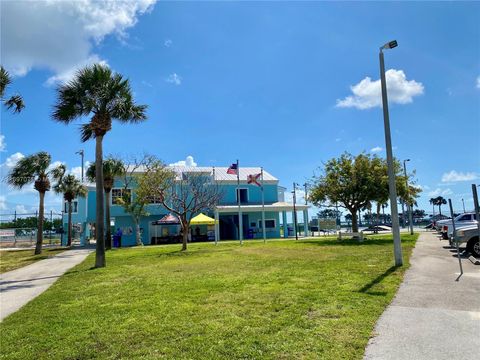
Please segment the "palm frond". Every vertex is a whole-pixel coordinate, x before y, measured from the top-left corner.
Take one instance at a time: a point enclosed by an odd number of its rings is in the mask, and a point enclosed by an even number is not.
[[[17,188],[22,188],[26,185],[31,183],[35,181],[35,178],[46,177],[47,171],[51,161],[51,158],[49,154],[45,152],[40,152],[35,154],[25,157],[19,160],[9,173],[6,178],[6,182],[10,185]]]
[[[0,66],[0,98],[3,98],[6,88],[12,83],[11,78],[9,74],[3,66]]]
[[[85,142],[95,137],[95,134],[90,125],[91,124],[82,124],[81,126],[80,124],[81,141],[84,142]]]

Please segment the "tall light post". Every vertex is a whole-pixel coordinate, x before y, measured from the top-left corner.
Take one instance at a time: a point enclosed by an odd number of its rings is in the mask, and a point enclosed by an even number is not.
[[[383,50],[386,49],[391,49],[397,47],[397,41],[393,40],[381,47],[379,53],[380,69],[381,83],[382,99],[386,147],[388,171],[389,183],[389,192],[392,223],[392,229],[394,245],[395,266],[403,266],[403,261],[399,225],[399,221],[397,203],[397,194],[395,180],[395,175],[392,150],[390,124],[389,120],[388,103],[385,73],[384,57]]]
[[[406,167],[406,162],[409,162],[410,160],[411,159],[407,159],[403,161],[404,173],[406,186],[407,196],[407,209],[409,220],[410,234],[413,235],[413,221],[412,216],[413,218],[412,210],[412,206],[409,201],[408,203],[409,197],[409,190],[408,177]]]
[[[295,239],[298,240],[297,223],[298,225],[297,220],[296,201],[296,188],[298,185],[298,184],[294,182],[293,185],[293,192],[292,190],[293,196],[293,209],[294,213],[293,220],[294,224]]]
[[[83,149],[78,151],[75,153],[78,154],[81,156],[81,178],[82,184],[84,181],[84,151]]]

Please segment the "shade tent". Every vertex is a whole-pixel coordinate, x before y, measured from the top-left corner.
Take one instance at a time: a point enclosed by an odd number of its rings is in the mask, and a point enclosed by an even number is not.
[[[152,223],[152,225],[176,225],[180,224],[180,222],[178,218],[171,214],[167,214],[169,215],[166,215],[162,218]]]
[[[202,213],[200,213],[200,214],[191,219],[190,225],[215,225],[216,221],[214,219],[207,216]]]

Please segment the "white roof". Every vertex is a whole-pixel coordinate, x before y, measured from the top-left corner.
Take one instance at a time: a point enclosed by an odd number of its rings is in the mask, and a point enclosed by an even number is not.
[[[177,166],[168,166],[167,168],[171,169],[178,174],[192,172],[197,172],[204,173],[212,176],[215,171],[215,181],[237,182],[237,175],[233,174],[227,174],[228,167],[199,167]],[[240,173],[239,175],[240,181],[247,181],[247,176],[261,173],[261,167],[240,167]],[[278,182],[278,179],[276,178],[267,171],[263,170],[263,177],[265,182]],[[138,172],[142,172],[143,167],[139,167]]]

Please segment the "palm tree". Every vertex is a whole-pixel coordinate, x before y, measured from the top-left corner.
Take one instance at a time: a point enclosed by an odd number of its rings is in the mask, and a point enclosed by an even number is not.
[[[21,95],[17,94],[13,95],[8,98],[4,98],[5,92],[7,88],[12,82],[10,74],[0,65],[0,98],[3,103],[6,107],[9,110],[13,109],[13,113],[20,113],[25,106]]]
[[[55,193],[59,194],[63,194],[64,199],[68,204],[68,237],[67,246],[71,246],[72,242],[72,202],[75,198],[80,197],[84,197],[87,195],[88,191],[87,187],[82,184],[73,174],[65,175],[66,171],[66,167],[63,165],[61,165],[55,170],[54,177],[57,181],[57,182],[54,188]]]
[[[124,173],[124,165],[121,160],[111,157],[106,159],[103,163],[104,188],[105,196],[106,233],[106,249],[111,249],[112,245],[111,229],[110,224],[110,215],[111,191],[113,187],[114,183],[115,177],[120,176]],[[94,182],[96,179],[96,167],[94,162],[88,168],[86,172],[86,177],[90,182]]]
[[[53,118],[57,121],[68,124],[81,117],[92,115],[90,122],[81,125],[81,137],[82,143],[95,137],[96,143],[95,159],[96,169],[96,230],[97,238],[95,267],[105,267],[104,214],[104,200],[103,155],[102,140],[111,127],[113,118],[123,123],[135,123],[146,120],[146,105],[135,105],[128,79],[124,79],[122,75],[112,72],[107,66],[96,64],[84,68],[78,71],[72,80],[59,86],[57,103],[54,105]]]
[[[439,196],[435,198],[432,198],[429,200],[430,204],[434,205],[439,207],[439,212],[440,218],[442,215],[441,210],[441,206],[446,204],[448,202],[441,196]]]
[[[26,185],[34,182],[34,187],[39,193],[39,210],[37,236],[35,254],[41,254],[43,239],[44,203],[45,193],[50,190],[50,177],[54,177],[59,169],[49,169],[51,164],[51,156],[46,152],[38,152],[38,153],[25,157],[18,161],[7,176],[7,183],[16,188],[21,189]]]

